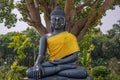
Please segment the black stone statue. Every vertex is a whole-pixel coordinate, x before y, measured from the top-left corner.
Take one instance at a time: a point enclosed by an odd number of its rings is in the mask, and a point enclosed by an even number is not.
[[[80,79],[85,80],[87,79],[87,71],[83,68],[79,66],[76,65],[75,62],[78,58],[79,48],[77,42],[76,37],[70,33],[66,31],[66,17],[64,12],[61,8],[57,6],[51,13],[51,21],[50,19],[51,27],[51,33],[49,33],[40,38],[40,43],[39,54],[36,61],[35,65],[27,70],[27,80],[82,80]],[[45,62],[43,62],[44,57],[46,52],[46,50],[48,50],[49,56],[49,61]]]

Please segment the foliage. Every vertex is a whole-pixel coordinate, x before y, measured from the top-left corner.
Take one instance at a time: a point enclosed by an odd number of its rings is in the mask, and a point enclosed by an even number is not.
[[[91,42],[92,41],[92,37],[99,32],[99,29],[95,29],[95,28],[90,29],[90,31],[88,33],[87,32],[83,39],[79,42],[79,46],[80,46],[80,56],[82,56],[80,57],[81,58],[80,60],[82,61],[80,62],[84,67],[87,67],[89,63],[91,61],[91,52],[94,50],[94,47],[95,47]],[[81,57],[82,57],[82,58]]]
[[[105,61],[104,60],[103,58],[99,58],[96,60],[91,59],[90,65],[93,67],[98,66],[102,66],[100,65],[105,66],[109,64]]]
[[[120,80],[120,75],[119,75],[114,72],[110,72],[112,73],[108,73],[110,74],[104,77],[101,76],[97,77],[93,76],[93,79],[96,80]]]
[[[97,66],[93,68],[92,72],[92,76],[93,76],[97,78],[101,76],[101,77],[105,78],[109,73],[110,75],[110,71],[109,68],[108,68],[104,66]]]
[[[17,49],[18,58],[22,59],[25,58],[24,49],[31,44],[30,43],[29,41],[31,40],[27,37],[25,37],[27,36],[20,33],[16,33],[17,35],[12,37],[11,39],[12,41],[9,45],[8,47],[10,48],[14,48],[16,52]]]
[[[0,66],[0,80],[4,79],[6,74],[5,66]]]
[[[17,31],[16,36],[12,36],[11,38],[12,42],[10,43],[8,47],[10,48],[14,48],[14,49],[17,53],[18,55],[16,59],[12,65],[11,64],[11,69],[8,73],[8,77],[7,75],[8,80],[11,80],[11,79],[12,78],[12,80],[16,80],[20,80],[22,76],[23,77],[24,76],[20,73],[21,71],[20,72],[21,68],[20,70],[21,66],[18,66],[19,64],[20,59],[26,58],[25,57],[24,49],[28,47],[27,46],[31,45],[30,44],[29,40],[30,42],[30,40],[27,36],[18,32]],[[15,77],[14,78],[12,77],[15,75],[17,76]]]
[[[32,0],[18,0],[20,1],[12,0],[8,0],[10,1],[5,0],[1,0],[2,5],[0,7],[1,7],[0,19],[1,23],[5,23],[5,26],[11,27],[15,25],[16,21],[16,15],[12,13],[12,10],[17,9],[19,9],[18,10],[22,16],[22,19],[19,20],[22,20],[28,23],[29,25],[34,27],[41,34],[39,35],[43,35],[49,32],[50,32],[50,14],[51,12],[54,8],[57,5],[61,6],[64,10],[66,14],[67,22],[69,23],[69,27],[70,27],[68,31],[72,33],[77,37],[78,41],[82,40],[81,39],[88,30],[88,28],[94,26],[92,25],[96,25],[100,23],[100,20],[104,14],[106,10],[108,10],[110,6],[112,6],[111,9],[115,9],[113,7],[117,5],[120,5],[119,2],[119,0],[98,0],[100,1],[92,0],[76,0],[72,1],[66,0]],[[40,14],[44,13],[45,26],[40,22],[42,22]],[[110,2],[107,4],[105,3]],[[111,4],[114,3],[113,5]],[[80,26],[79,24],[80,22]]]
[[[12,13],[12,10],[16,8],[19,10],[22,15],[22,16],[24,20],[25,21],[26,21],[28,17],[27,14],[24,13],[27,11],[27,7],[25,1],[23,0],[17,1],[15,4],[15,0],[8,0],[10,1],[4,0],[0,0],[1,5],[0,6],[0,23],[5,23],[5,27],[6,26],[9,28],[13,26],[15,26],[16,20],[17,22],[16,15],[17,14]],[[81,4],[82,5],[84,3],[86,3],[86,0],[76,0],[73,2],[77,5]],[[120,3],[119,0],[115,0],[115,1],[111,7],[111,9],[115,9],[114,8],[117,4],[119,7]],[[88,11],[84,12],[84,11],[89,9],[90,11],[90,9],[92,5],[90,5],[90,3],[88,8],[87,6],[85,10],[84,8],[82,13],[83,13],[81,16],[85,16],[83,14],[87,15],[85,14],[87,13],[88,14],[89,11]],[[65,0],[61,0],[56,4],[62,7],[64,7],[65,3]],[[51,1],[49,0],[45,0],[46,4],[49,5],[50,5]],[[41,14],[44,10],[43,9],[45,8],[41,7],[40,8],[40,12]],[[79,15],[78,16],[79,18]]]
[[[16,35],[15,32],[9,32],[9,33],[2,35],[1,33],[0,38],[0,58],[4,59],[8,56],[6,55],[14,55],[15,53],[12,48],[8,48],[9,43],[11,42],[10,38],[14,35]]]
[[[99,34],[93,37],[92,42],[95,46],[95,49],[93,50],[91,55],[92,61],[100,61],[97,59],[102,59],[103,61],[103,63],[107,63],[108,65],[108,61],[113,57],[117,57],[115,58],[120,59],[120,48],[119,50],[120,44],[120,34],[119,36],[120,32],[120,26],[119,28],[120,24],[114,24],[113,27],[114,28],[110,30],[109,29],[108,34]],[[115,26],[116,25],[118,26]]]
[[[4,23],[5,27],[6,25],[8,29],[9,28],[15,26],[16,21],[17,23],[16,14],[12,13],[12,11],[15,7],[13,2],[15,1],[13,0],[0,0],[0,23]]]
[[[4,75],[1,71],[0,73],[0,80],[2,80],[4,77]]]
[[[108,75],[107,79],[110,80],[120,80],[120,75],[119,75],[114,72],[112,72]]]
[[[115,58],[111,58],[109,62],[109,66],[108,66],[112,72],[116,73],[114,74],[119,74],[120,73],[119,69],[120,71],[120,69],[117,58],[113,57]]]
[[[33,53],[34,53],[36,57],[37,54],[36,54],[38,51],[39,45],[39,41],[40,37],[38,33],[36,32],[37,31],[31,28],[28,28],[28,29],[22,32],[23,33],[15,32],[8,33],[4,35],[0,35],[0,45],[4,45],[0,47],[3,48],[3,46],[7,49],[5,50],[10,52],[8,54],[7,52],[5,57],[4,57],[5,59],[3,60],[1,57],[0,60],[1,60],[5,61],[6,60],[9,62],[11,59],[16,56],[16,59],[11,66],[11,68],[8,73],[7,78],[7,80],[9,80],[11,76],[12,78],[14,78],[11,80],[20,80],[24,78],[22,77],[25,77],[26,70],[24,69],[22,69],[21,62],[24,60],[24,63],[27,63],[24,65],[29,66],[31,66],[31,64],[34,64],[33,60],[34,59],[30,57],[33,57]],[[4,75],[3,73],[0,73],[0,77],[1,75],[3,80]],[[0,49],[0,52],[3,54],[5,54],[3,49],[3,53],[2,50],[2,49]],[[7,56],[11,56],[12,55],[13,57],[9,57],[9,59],[7,60]],[[3,64],[4,63],[0,63],[2,66]],[[7,66],[9,67],[8,63]],[[12,76],[16,76],[14,77],[12,77]],[[27,56],[26,58],[24,57]],[[30,63],[27,62],[29,61]],[[9,49],[8,47],[9,45]],[[16,54],[17,52],[17,56]],[[26,59],[23,59],[24,58]],[[18,66],[19,65],[21,66]]]
[[[12,69],[9,71],[8,72],[6,76],[7,80],[21,80],[26,76],[25,72],[26,74],[26,70],[27,68],[23,66],[17,66],[16,69]]]
[[[36,59],[39,51],[39,46],[40,34],[33,28],[27,28],[25,32],[24,30],[24,33],[26,36],[30,38],[30,46],[26,51],[30,54],[27,56],[32,55],[34,60],[34,63]]]
[[[103,58],[102,45],[106,39],[106,41],[108,41],[106,37],[102,34],[98,34],[97,36],[93,37],[92,42],[95,46],[95,48],[93,52],[92,53],[92,57],[95,61],[96,60],[99,58]]]
[[[8,65],[4,63],[1,67],[0,65],[0,80],[5,80],[8,69],[9,71],[9,66],[6,66]]]
[[[16,69],[18,64],[18,60],[16,60],[16,62],[15,60],[11,66],[11,69],[15,70]]]
[[[24,59],[20,60],[18,60],[20,65],[32,66],[34,62],[35,59],[35,55],[36,57],[38,52],[39,46],[39,44],[40,36],[38,32],[36,32],[36,30],[32,28],[28,28],[28,29],[22,32],[23,33],[15,32],[8,32],[10,33],[0,35],[0,59],[6,61],[7,61],[8,64],[6,65],[11,65],[16,58],[17,58],[19,57],[15,57],[18,56],[22,58],[26,56],[28,56]],[[12,42],[12,44],[11,48],[9,48],[7,47],[11,44]],[[4,64],[3,63],[2,64],[0,60],[0,65]],[[12,47],[13,45],[17,47]],[[22,49],[23,53],[21,51]],[[31,57],[33,57],[34,55],[34,58]],[[21,34],[21,38],[20,36]],[[14,43],[13,41],[14,39]],[[24,52],[24,56],[23,54]],[[30,61],[31,59],[31,63]],[[20,53],[20,56],[19,55]]]
[[[94,77],[94,80],[104,80],[106,79],[100,76],[99,77],[95,78],[97,77]]]
[[[33,28],[26,28],[28,29],[24,32],[26,36],[30,38],[30,46],[33,47],[31,52],[34,51],[32,52],[36,54],[37,52],[38,54],[39,42],[40,38],[40,34]]]

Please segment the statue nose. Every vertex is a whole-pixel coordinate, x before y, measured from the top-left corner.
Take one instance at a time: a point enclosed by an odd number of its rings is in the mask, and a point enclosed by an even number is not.
[[[56,24],[60,23],[59,22],[59,20],[56,20]]]

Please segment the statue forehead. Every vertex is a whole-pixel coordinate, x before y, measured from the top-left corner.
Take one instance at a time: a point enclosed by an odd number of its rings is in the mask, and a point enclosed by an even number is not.
[[[61,15],[52,15],[51,18],[65,18],[65,16]]]

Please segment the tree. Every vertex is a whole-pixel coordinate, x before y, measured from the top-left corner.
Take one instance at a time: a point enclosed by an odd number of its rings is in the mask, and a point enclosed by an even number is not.
[[[118,24],[114,24],[113,27],[113,29],[110,29],[108,32],[108,37],[114,39],[118,39],[119,41],[120,35],[119,37],[120,33],[120,20],[118,20]]]
[[[12,13],[12,9],[16,8],[15,7],[13,3],[14,1],[14,0],[0,0],[0,23],[5,23],[3,24],[9,28],[16,25],[14,23],[18,22],[17,21],[16,16],[17,15]]]
[[[103,62],[102,63],[102,64],[109,61],[111,58],[116,57],[114,58],[120,59],[120,48],[119,50],[120,46],[120,23],[118,20],[119,23],[118,24],[114,24],[112,30],[111,28],[108,32],[108,34],[101,34],[100,32],[100,35],[95,35],[97,36],[93,37],[92,42],[95,46],[95,48],[93,52],[92,50],[92,54],[91,57],[92,55],[92,60],[96,62],[96,60]]]
[[[8,46],[11,41],[10,39],[14,34],[15,36],[15,32],[10,32],[4,35],[0,35],[0,56],[1,54],[0,58],[4,58],[3,59],[7,58],[7,56],[12,54],[13,56],[14,54],[14,53],[13,49],[9,49]]]
[[[78,62],[80,62],[78,63],[83,65],[81,66],[87,67],[85,68],[89,67],[89,64],[91,60],[91,53],[94,49],[94,45],[92,44],[92,40],[93,36],[99,32],[101,30],[96,28],[91,28],[90,31],[85,34],[83,39],[79,42],[80,51],[79,58],[80,58]],[[81,56],[82,56],[82,57],[81,58]]]
[[[26,57],[24,51],[25,48],[30,45],[30,38],[25,35],[18,32],[19,33],[15,33],[18,34],[16,36],[12,36],[11,38],[12,42],[10,43],[8,47],[11,48],[15,48],[13,49],[17,52],[18,56],[18,59],[22,59]]]
[[[33,28],[27,28],[24,33],[26,36],[30,38],[30,46],[34,47],[33,48],[33,50],[32,50],[34,54],[38,53],[39,46],[40,34]]]
[[[50,14],[51,12],[54,8],[57,5],[61,6],[64,10],[66,14],[67,22],[69,27],[68,30],[70,32],[76,36],[79,42],[83,37],[84,35],[88,30],[88,28],[99,23],[100,23],[100,19],[106,11],[107,10],[111,7],[114,8],[115,5],[119,5],[120,4],[119,0],[20,0],[22,1],[18,2],[16,6],[22,15],[22,19],[23,21],[28,23],[31,27],[32,26],[37,29],[41,36],[50,31]],[[44,13],[44,18],[46,25],[45,27],[41,22],[40,14],[41,14]],[[110,5],[114,4],[113,5],[113,6]],[[10,0],[12,1],[14,0]]]
[[[109,40],[105,35],[102,34],[98,35],[100,34],[96,35],[97,36],[93,37],[92,42],[95,46],[95,48],[93,52],[92,53],[92,59],[97,60],[99,59],[97,58],[103,58],[104,56],[102,46],[103,48],[103,44]]]
[[[38,54],[37,54],[39,51],[39,46],[40,34],[33,28],[27,28],[24,32],[25,35],[30,38],[30,44],[31,48],[30,46],[31,49],[28,49],[27,53],[28,51],[29,55],[28,53],[28,58],[30,55],[35,57],[33,57],[34,59],[34,63],[36,59]],[[33,54],[30,54],[31,53]]]

